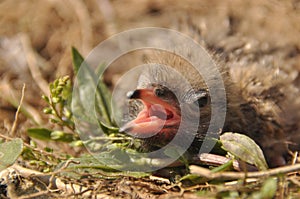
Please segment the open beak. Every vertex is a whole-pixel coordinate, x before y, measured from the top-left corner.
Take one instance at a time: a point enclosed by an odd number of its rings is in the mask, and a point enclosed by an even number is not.
[[[139,113],[135,119],[127,123],[122,127],[120,129],[121,132],[125,132],[133,136],[141,138],[145,138],[150,137],[158,133],[163,132],[164,128],[175,126],[179,126],[181,118],[176,108],[165,101],[156,96],[153,89],[138,89],[129,94],[129,99],[140,99],[144,106],[143,110]]]

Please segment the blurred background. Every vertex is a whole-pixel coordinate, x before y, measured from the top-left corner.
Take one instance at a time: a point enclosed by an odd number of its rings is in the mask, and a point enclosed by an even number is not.
[[[132,28],[152,26],[158,27],[175,28],[179,26],[182,21],[190,20],[198,27],[200,36],[210,45],[222,47],[222,42],[233,36],[237,36],[255,41],[262,48],[268,49],[270,53],[274,49],[280,49],[284,50],[283,60],[286,59],[297,76],[300,68],[300,0],[277,1],[273,0],[232,0],[228,1],[210,0],[87,0],[5,0],[0,0],[0,7],[0,128],[1,132],[8,132],[11,128],[16,110],[21,97],[21,92],[24,82],[26,86],[23,104],[23,110],[20,114],[17,131],[22,134],[31,126],[42,126],[48,122],[42,113],[42,109],[45,104],[41,99],[41,94],[48,94],[48,84],[56,78],[65,75],[73,76],[71,52],[71,46],[76,47],[83,56],[87,56],[90,51],[102,41],[112,35]]]

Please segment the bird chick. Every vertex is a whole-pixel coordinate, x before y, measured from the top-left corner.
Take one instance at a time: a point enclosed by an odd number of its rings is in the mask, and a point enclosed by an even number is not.
[[[255,60],[250,56],[256,53],[252,53],[239,51],[238,58],[234,57],[237,49],[222,50],[220,55],[216,54],[217,47],[211,46],[212,58],[218,62],[218,71],[221,75],[225,86],[227,108],[226,117],[222,132],[235,132],[244,134],[252,138],[262,149],[270,168],[285,165],[290,157],[289,148],[300,150],[299,142],[298,111],[293,112],[291,107],[299,107],[299,100],[292,100],[291,96],[295,95],[300,96],[297,88],[289,83],[293,79],[287,80],[287,75],[282,72],[278,73],[278,69],[266,64],[266,55]],[[211,110],[210,91],[203,78],[192,65],[175,54],[160,52],[155,65],[142,72],[139,78],[137,89],[129,93],[130,106],[136,106],[140,108],[133,108],[131,113],[133,118],[120,129],[144,141],[143,150],[148,151],[155,150],[169,143],[176,135],[180,126],[182,130],[182,140],[191,137],[195,138],[187,152],[191,154],[197,154],[208,129],[212,115]],[[212,71],[211,77],[207,77],[213,82],[215,71]],[[198,128],[193,135],[193,127],[196,123]],[[243,45],[238,49],[243,49]]]

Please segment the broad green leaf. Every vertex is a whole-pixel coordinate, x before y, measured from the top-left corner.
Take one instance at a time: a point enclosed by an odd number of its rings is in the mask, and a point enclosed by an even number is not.
[[[73,63],[78,85],[76,86],[74,91],[75,97],[74,101],[72,106],[74,111],[74,115],[79,118],[83,119],[87,119],[88,121],[93,123],[97,123],[96,120],[101,120],[101,123],[105,123],[107,127],[108,126],[114,126],[114,123],[111,117],[112,113],[111,112],[111,94],[109,90],[103,82],[90,67],[84,60],[78,51],[74,48],[72,48]],[[99,115],[96,116],[95,109]],[[96,99],[96,103],[92,102]],[[104,132],[107,129],[103,129]]]
[[[11,141],[0,144],[0,171],[5,169],[10,166],[15,162],[22,152],[23,148],[23,143],[22,139],[18,138],[15,139]]]
[[[29,128],[31,129],[27,129],[28,136],[32,138],[35,138],[41,140],[51,140],[51,133],[52,131],[48,129],[44,128]]]
[[[96,90],[96,79],[95,75],[91,70],[83,58],[75,48],[72,48],[72,54],[74,70],[76,75],[76,82],[74,83],[78,83],[74,86],[73,92],[72,105],[72,109],[74,116],[79,119],[84,121],[91,122],[95,124],[96,120],[94,112],[94,105],[93,101],[95,92]]]
[[[219,137],[222,144],[222,148],[235,156],[235,157],[240,159],[246,162],[254,165],[260,170],[267,170],[268,167],[262,151],[260,148],[252,139],[245,135],[236,133],[225,133]]]

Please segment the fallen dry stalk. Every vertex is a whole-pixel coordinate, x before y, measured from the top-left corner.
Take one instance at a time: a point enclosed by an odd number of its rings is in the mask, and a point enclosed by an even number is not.
[[[300,164],[297,164],[293,165],[285,166],[281,167],[272,169],[266,171],[248,172],[223,172],[215,173],[208,169],[201,167],[193,165],[189,167],[192,174],[195,174],[206,178],[209,180],[217,179],[222,180],[235,180],[239,179],[252,178],[267,177],[272,176],[289,173],[292,172],[296,172],[300,171]]]

